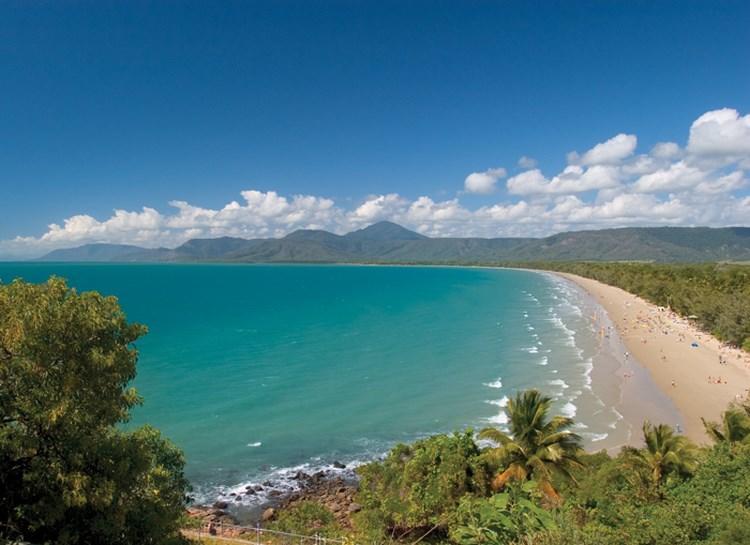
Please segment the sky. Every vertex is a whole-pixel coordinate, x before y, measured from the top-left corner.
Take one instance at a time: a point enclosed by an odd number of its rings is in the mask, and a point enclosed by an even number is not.
[[[198,236],[278,237],[299,228],[319,228],[341,233],[389,219],[430,236],[544,236],[560,231],[640,225],[749,225],[750,216],[750,2],[572,1],[306,1],[106,2],[4,0],[0,10],[0,259],[34,257],[53,249],[102,242],[173,247]]]

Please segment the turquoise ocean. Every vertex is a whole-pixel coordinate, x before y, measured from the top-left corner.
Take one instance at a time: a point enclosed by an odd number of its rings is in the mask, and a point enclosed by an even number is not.
[[[264,481],[283,491],[296,486],[290,476],[300,469],[311,473],[339,461],[349,467],[383,455],[391,446],[441,432],[505,424],[502,408],[514,391],[534,386],[555,397],[555,410],[577,418],[579,431],[591,446],[624,434],[615,404],[619,391],[614,380],[594,380],[591,373],[601,345],[589,315],[597,310],[581,291],[554,276],[523,271],[469,268],[364,266],[0,263],[0,281],[7,282],[18,277],[38,283],[53,274],[66,278],[73,287],[117,296],[130,320],[147,324],[150,333],[136,344],[141,353],[135,385],[146,402],[134,411],[131,425],[153,424],[184,450],[197,501],[207,501]],[[603,362],[593,376],[615,376],[616,364]],[[265,500],[261,494],[241,499],[250,505]]]

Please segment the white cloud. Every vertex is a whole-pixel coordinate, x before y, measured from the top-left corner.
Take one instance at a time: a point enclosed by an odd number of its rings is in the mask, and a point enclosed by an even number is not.
[[[635,135],[630,135],[621,133],[606,141],[596,145],[592,148],[583,154],[580,160],[583,165],[615,164],[630,156],[634,153],[637,143],[637,139]]]
[[[503,205],[498,204],[488,207],[480,208],[475,214],[480,218],[486,218],[494,221],[501,222],[521,220],[527,216],[530,210],[529,204],[522,200],[515,204]]]
[[[741,117],[736,109],[726,108],[707,112],[694,121],[690,128],[690,134],[687,148],[689,152],[699,155],[705,155],[739,157],[747,157],[750,153],[750,114]]]
[[[690,166],[683,161],[671,164],[668,168],[658,170],[640,177],[633,186],[634,191],[646,193],[685,190],[695,186],[706,178],[706,173],[699,168]]]
[[[651,156],[661,159],[670,159],[675,158],[679,156],[681,152],[678,144],[671,142],[660,142],[654,145],[650,153]]]
[[[673,198],[666,201],[660,201],[652,195],[628,194],[623,194],[617,196],[610,201],[599,204],[588,204],[582,203],[579,207],[567,211],[567,221],[582,223],[609,223],[614,221],[618,224],[629,224],[637,222],[649,223],[654,220],[660,223],[675,223],[689,211],[688,207],[682,204],[679,199]]]
[[[731,173],[713,180],[705,181],[697,185],[695,189],[698,193],[709,194],[725,194],[742,188],[747,185],[747,181],[742,171],[735,171]],[[744,221],[748,221],[746,217]]]
[[[507,182],[508,193],[520,195],[577,193],[614,187],[618,184],[619,175],[616,167],[601,165],[595,165],[585,170],[579,165],[569,165],[559,174],[549,181],[544,177],[540,170],[536,169],[524,172],[511,178]]]
[[[513,194],[522,195],[540,193],[545,193],[549,182],[539,169],[533,169],[519,174],[508,179],[506,185],[509,193]]]
[[[465,178],[464,185],[465,191],[469,193],[484,194],[489,194],[493,192],[499,179],[503,178],[508,174],[504,168],[494,168],[481,172],[475,172],[470,174]]]
[[[348,216],[351,221],[356,224],[365,224],[392,217],[402,213],[408,205],[408,201],[397,194],[370,196],[368,199],[352,212]]]
[[[241,198],[214,209],[175,199],[164,212],[147,207],[134,211],[116,209],[109,218],[99,219],[83,212],[51,225],[40,236],[22,236],[0,242],[0,257],[38,256],[52,249],[95,242],[126,243],[149,247],[174,247],[191,238],[230,236],[249,238],[283,236],[296,229],[325,229],[342,234],[380,220],[390,220],[431,236],[542,236],[563,230],[634,225],[747,225],[750,218],[750,198],[745,173],[750,166],[750,116],[741,116],[736,110],[726,109],[704,113],[690,127],[688,143],[683,148],[677,142],[660,142],[646,153],[635,154],[636,136],[620,134],[580,155],[572,151],[563,170],[549,178],[538,168],[530,168],[506,180],[507,193],[476,209],[466,208],[459,199],[437,200],[425,194],[412,199],[395,192],[369,196],[353,207],[345,207],[328,198],[311,195],[284,196],[274,191],[242,190]],[[465,191],[489,196],[507,172],[499,168],[470,174],[465,181]],[[535,164],[526,156],[518,163],[527,167]]]
[[[461,206],[457,199],[440,202],[435,202],[429,197],[423,196],[418,198],[409,206],[404,219],[411,224],[417,223],[450,221],[469,218],[470,212]]]
[[[121,210],[115,210],[113,216],[106,220],[101,222],[91,216],[83,214],[73,216],[64,220],[63,225],[54,224],[48,225],[48,231],[38,239],[40,243],[52,245],[59,242],[69,242],[86,241],[91,239],[112,242],[133,242],[144,241],[155,235],[162,233],[163,224],[161,216],[157,211],[152,208],[144,207],[141,212],[132,212]],[[31,241],[36,239],[22,239]]]

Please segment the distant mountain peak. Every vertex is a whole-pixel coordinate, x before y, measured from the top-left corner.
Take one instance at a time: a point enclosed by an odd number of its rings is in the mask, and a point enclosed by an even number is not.
[[[339,235],[334,234],[324,230],[314,229],[298,229],[287,234],[283,239],[290,240],[298,240],[302,241],[307,240],[315,240],[336,239],[340,238]]]
[[[249,239],[225,237],[214,239],[193,239],[174,249],[151,249],[115,244],[90,244],[75,248],[53,251],[40,259],[45,261],[132,262],[165,261],[188,262],[213,261],[240,262],[351,262],[496,263],[504,261],[656,261],[661,262],[750,261],[750,227],[717,228],[695,227],[637,227],[561,233],[543,238],[429,238],[390,222],[382,221],[343,236],[320,230],[298,230],[283,238]]]
[[[423,235],[407,229],[395,223],[388,221],[380,221],[362,229],[350,233],[344,236],[348,238],[358,240],[398,240],[402,241],[407,240],[419,240],[428,238]]]

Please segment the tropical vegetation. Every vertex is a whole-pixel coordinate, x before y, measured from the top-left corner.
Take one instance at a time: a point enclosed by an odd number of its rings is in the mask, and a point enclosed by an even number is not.
[[[141,401],[129,384],[134,379],[137,354],[134,343],[147,331],[144,326],[128,323],[116,300],[93,292],[79,293],[69,288],[63,280],[54,278],[39,286],[18,281],[0,287],[0,542],[22,540],[38,544],[166,544],[180,542],[179,528],[189,486],[183,474],[184,460],[181,452],[150,426],[125,432],[120,425],[128,420],[130,410]]]
[[[578,438],[569,429],[574,422],[564,417],[549,416],[551,402],[538,391],[520,392],[507,406],[508,431],[484,430],[479,436],[497,440],[495,447],[478,448],[471,433],[431,437],[410,446],[398,445],[384,460],[361,467],[362,485],[358,500],[364,507],[355,520],[359,539],[369,543],[425,541],[461,545],[651,545],[750,544],[750,437],[735,432],[716,435],[714,445],[699,447],[666,425],[644,423],[641,448],[626,447],[613,457],[604,451],[590,454],[578,450]],[[745,404],[728,407],[721,420],[736,423],[736,411],[744,411]],[[550,501],[550,486],[554,491],[555,501]],[[429,511],[419,510],[429,504]]]
[[[551,482],[556,473],[571,478],[572,469],[582,467],[579,457],[581,450],[581,438],[570,430],[574,423],[571,418],[560,416],[548,417],[553,398],[542,395],[538,390],[529,390],[518,394],[508,401],[507,412],[509,416],[509,433],[493,428],[486,428],[480,432],[479,438],[494,441],[498,446],[489,451],[501,469],[492,480],[492,488],[496,491],[502,490],[510,481],[525,481],[534,478],[549,501],[555,502],[560,498]]]

